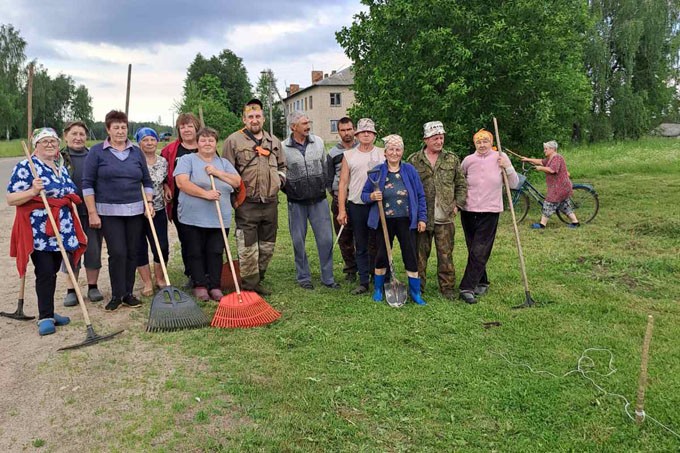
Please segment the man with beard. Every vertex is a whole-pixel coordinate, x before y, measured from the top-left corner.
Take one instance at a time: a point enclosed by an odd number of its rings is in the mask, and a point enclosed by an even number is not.
[[[424,187],[427,206],[427,223],[425,232],[418,232],[416,241],[418,261],[418,271],[421,281],[422,290],[425,290],[427,264],[434,239],[437,256],[437,272],[439,288],[444,297],[454,300],[456,296],[454,292],[455,280],[455,271],[453,261],[454,235],[455,235],[454,219],[460,208],[465,206],[467,191],[467,184],[461,169],[460,160],[454,153],[444,150],[445,131],[442,123],[437,120],[424,124],[423,148],[410,157],[409,162],[417,169]]]
[[[223,157],[230,161],[240,174],[246,189],[246,197],[244,203],[235,210],[236,238],[243,289],[257,292],[262,295],[272,294],[261,283],[274,252],[278,223],[278,215],[277,210],[279,189],[285,184],[286,174],[286,162],[280,141],[263,130],[264,118],[261,101],[252,98],[245,106],[243,113],[244,128],[230,135],[225,141],[223,148]]]
[[[283,188],[288,200],[288,209],[289,229],[293,245],[298,285],[305,289],[313,289],[305,245],[308,220],[314,233],[320,261],[322,285],[336,290],[340,286],[334,281],[332,252],[333,246],[333,237],[329,210],[326,197],[327,175],[327,156],[323,140],[319,137],[311,134],[310,120],[303,112],[295,111],[289,115],[288,120],[292,132],[290,136],[283,144],[287,168],[286,182]]]
[[[339,181],[343,157],[345,151],[355,148],[358,144],[354,134],[354,126],[352,120],[348,117],[343,117],[338,122],[338,131],[341,141],[329,151],[328,166],[328,189],[332,196],[331,210],[333,215],[333,222],[336,234],[339,234],[341,226],[337,221],[338,209],[338,197]],[[342,233],[338,239],[338,243],[343,260],[345,264],[343,271],[347,281],[352,282],[356,280],[357,266],[356,262],[353,231],[351,224],[347,223],[342,231]]]

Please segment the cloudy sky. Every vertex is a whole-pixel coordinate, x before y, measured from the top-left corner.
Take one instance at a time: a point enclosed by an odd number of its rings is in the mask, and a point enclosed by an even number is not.
[[[95,119],[102,120],[106,112],[113,108],[124,109],[127,65],[132,64],[132,82],[130,106],[130,118],[135,121],[149,121],[161,119],[166,124],[172,122],[172,105],[180,99],[187,68],[199,52],[206,57],[218,54],[224,48],[230,49],[243,60],[252,84],[256,83],[262,69],[271,68],[278,80],[279,91],[285,96],[285,86],[292,83],[308,86],[313,69],[329,72],[347,67],[350,62],[336,41],[334,33],[343,26],[351,24],[353,16],[363,8],[357,0],[262,0],[255,2],[232,0],[155,0],[137,1],[67,0],[63,1],[27,0],[0,0],[0,23],[12,23],[28,44],[26,52],[28,59],[36,58],[54,76],[64,72],[87,86],[92,97]]]

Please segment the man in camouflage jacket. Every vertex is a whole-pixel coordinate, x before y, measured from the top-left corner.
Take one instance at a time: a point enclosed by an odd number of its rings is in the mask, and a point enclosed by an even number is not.
[[[421,288],[425,288],[427,263],[434,238],[437,255],[437,272],[440,291],[447,298],[454,299],[455,273],[453,262],[454,237],[455,235],[454,220],[459,208],[464,207],[467,193],[467,185],[461,169],[459,158],[453,153],[443,149],[445,132],[442,122],[432,121],[424,125],[424,147],[410,157],[409,161],[418,171],[423,184],[426,197],[428,223],[425,231],[417,234],[418,270],[421,281]]]

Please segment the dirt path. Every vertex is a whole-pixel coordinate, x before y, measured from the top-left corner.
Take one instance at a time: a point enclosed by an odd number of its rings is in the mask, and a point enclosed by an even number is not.
[[[130,449],[114,441],[117,421],[127,413],[143,410],[145,402],[158,396],[166,379],[179,369],[201,369],[201,363],[178,356],[179,352],[138,339],[144,330],[149,307],[148,302],[140,309],[122,308],[113,313],[104,312],[103,303],[92,304],[86,301],[96,333],[105,334],[125,328],[124,333],[109,342],[67,353],[56,352],[58,348],[83,341],[85,337],[85,324],[79,307],[65,308],[62,303],[65,292],[66,275],[59,275],[55,304],[56,313],[71,316],[71,324],[58,329],[56,334],[43,337],[38,335],[35,321],[17,321],[0,317],[0,452],[34,450],[37,446],[42,451],[91,451],[115,448]],[[3,201],[0,205],[0,275],[4,276],[0,289],[0,311],[12,312],[16,309],[19,281],[14,260],[9,257],[9,238],[15,210]],[[29,262],[25,293],[25,314],[37,316],[33,269]],[[0,159],[0,181],[5,185],[18,158]],[[111,296],[105,258],[99,284],[106,301]],[[86,288],[86,282],[81,275],[81,288]]]

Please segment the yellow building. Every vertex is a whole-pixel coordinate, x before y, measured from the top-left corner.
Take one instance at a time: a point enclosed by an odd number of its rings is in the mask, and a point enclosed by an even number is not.
[[[348,109],[353,106],[355,99],[352,87],[353,83],[353,73],[349,67],[337,72],[333,71],[329,74],[325,74],[321,71],[311,71],[311,85],[301,89],[298,84],[291,84],[286,90],[287,96],[284,100],[286,108],[286,116],[291,112],[296,110],[305,112],[312,122],[312,132],[327,142],[337,142],[341,139],[337,133],[337,121],[347,115]]]

